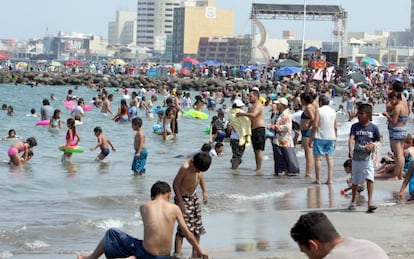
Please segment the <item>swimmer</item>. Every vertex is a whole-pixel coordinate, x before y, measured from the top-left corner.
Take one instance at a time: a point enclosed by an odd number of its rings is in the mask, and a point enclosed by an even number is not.
[[[65,139],[66,139],[66,143],[64,146],[65,148],[69,147],[73,147],[77,146],[80,140],[80,137],[77,130],[75,125],[76,125],[75,121],[73,118],[69,118],[66,123],[68,128],[67,133]],[[72,154],[73,153],[65,152],[62,158],[62,162],[63,162],[71,158]]]
[[[98,144],[95,146],[90,148],[91,151],[93,151],[97,149],[98,147],[102,150],[101,151],[98,155],[95,160],[98,161],[102,161],[104,158],[110,154],[109,145],[112,149],[112,151],[116,152],[116,150],[112,143],[111,142],[102,132],[102,128],[100,127],[95,127],[94,129],[94,133],[97,138]]]
[[[37,146],[37,142],[35,138],[34,137],[30,137],[25,141],[20,141],[13,144],[12,144],[8,150],[8,154],[10,159],[10,164],[13,165],[18,166],[20,165],[22,160],[19,156],[19,152],[24,152],[23,161],[28,161],[28,159],[30,152],[29,152],[31,148]]]
[[[27,117],[31,116],[32,117],[39,117],[39,115],[37,114],[35,109],[33,107],[30,111],[30,113],[26,115]]]
[[[16,135],[16,131],[14,129],[10,129],[7,136],[4,136],[3,135],[2,140],[16,140],[21,139],[21,137]]]

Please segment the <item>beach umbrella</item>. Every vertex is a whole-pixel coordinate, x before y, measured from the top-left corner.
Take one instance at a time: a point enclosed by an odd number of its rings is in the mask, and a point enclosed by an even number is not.
[[[289,59],[287,59],[279,63],[277,63],[276,62],[275,67],[302,67],[302,64],[293,60]]]
[[[366,76],[361,73],[357,72],[353,72],[355,73],[351,73],[347,75],[347,81],[348,83],[351,78],[354,82],[355,83],[366,83],[367,81],[367,80]]]
[[[389,64],[387,67],[388,70],[398,70],[401,68],[398,66],[393,64]]]
[[[113,60],[109,60],[108,63],[108,64],[113,65],[119,65],[123,66],[127,63],[123,60],[121,59],[111,59]]]
[[[299,73],[303,70],[299,67],[281,67],[275,72],[275,76],[284,76],[291,75],[297,73]]]
[[[199,63],[201,64],[209,66],[220,66],[220,62],[219,62],[215,60],[206,60],[206,61]]]
[[[28,66],[29,65],[25,62],[19,62],[15,65],[21,68],[24,68]]]
[[[377,60],[373,58],[369,57],[366,57],[362,59],[361,58],[360,65],[365,66],[370,66],[377,67],[381,66],[381,63]]]
[[[74,66],[83,65],[84,63],[80,60],[68,60],[70,61],[66,62],[66,65],[69,66]]]
[[[196,59],[188,56],[184,58],[180,61],[183,62],[188,62],[194,64],[192,65],[196,64],[201,63]]]
[[[303,50],[306,52],[314,52],[320,49],[314,46],[311,46]]]
[[[8,59],[7,58],[7,56],[3,54],[0,54],[0,60]]]
[[[62,66],[62,63],[58,61],[51,61],[50,64],[51,66],[58,67]]]

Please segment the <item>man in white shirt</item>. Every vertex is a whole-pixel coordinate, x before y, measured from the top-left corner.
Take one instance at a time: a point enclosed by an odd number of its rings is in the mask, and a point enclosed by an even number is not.
[[[333,108],[329,106],[330,100],[329,96],[323,95],[319,95],[319,108],[313,125],[311,135],[309,141],[309,147],[312,147],[315,161],[315,173],[316,177],[315,181],[316,185],[321,183],[320,178],[322,168],[321,163],[322,157],[325,156],[327,161],[328,169],[328,175],[327,179],[326,184],[333,184],[333,178],[334,162],[333,157],[335,148],[335,144],[337,135],[337,123],[336,112]]]

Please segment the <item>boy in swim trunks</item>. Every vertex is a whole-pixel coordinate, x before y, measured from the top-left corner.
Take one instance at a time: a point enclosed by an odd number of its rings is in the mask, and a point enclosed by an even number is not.
[[[145,146],[145,136],[144,132],[142,128],[142,119],[139,117],[135,117],[131,122],[132,129],[136,131],[136,133],[134,139],[134,147],[135,153],[133,161],[131,168],[134,173],[134,175],[142,176],[146,171],[146,162],[148,154],[147,150]]]
[[[77,259],[94,258],[99,258],[103,253],[108,258],[122,258],[131,257],[143,259],[166,259],[170,258],[171,244],[175,224],[177,221],[187,239],[191,243],[193,247],[202,258],[208,258],[208,256],[200,247],[197,241],[187,227],[180,209],[178,206],[169,202],[171,193],[171,189],[168,183],[159,181],[151,187],[151,200],[140,206],[140,211],[143,223],[144,232],[144,236],[143,240],[135,238],[117,229],[112,228],[107,231],[104,236],[95,249],[92,254],[88,255],[78,254]]]
[[[98,147],[102,150],[101,151],[98,155],[95,160],[100,161],[101,161],[104,159],[109,155],[110,151],[109,147],[111,147],[114,152],[117,150],[115,148],[109,139],[102,133],[102,128],[100,127],[95,127],[94,129],[94,133],[97,138],[98,144],[95,146],[90,148],[91,151],[93,151],[97,149]]]
[[[200,235],[206,233],[202,223],[201,213],[201,209],[196,191],[198,184],[201,187],[203,196],[203,202],[207,203],[208,199],[207,195],[205,182],[202,173],[208,170],[211,164],[211,158],[207,152],[200,152],[184,162],[180,168],[173,182],[173,187],[175,194],[175,202],[180,208],[183,214],[185,222],[188,228],[194,236],[198,244],[200,239]],[[175,251],[174,255],[179,258],[182,254],[183,238],[185,234],[181,226],[178,225],[175,240]],[[193,245],[193,249],[191,258],[195,258],[199,257]]]

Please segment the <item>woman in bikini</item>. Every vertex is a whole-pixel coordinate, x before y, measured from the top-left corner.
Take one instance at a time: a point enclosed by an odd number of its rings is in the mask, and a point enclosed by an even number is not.
[[[27,161],[30,153],[30,149],[36,146],[37,145],[37,141],[34,137],[30,137],[25,141],[20,141],[13,144],[12,144],[8,150],[8,157],[9,155],[11,165],[19,166],[22,162],[20,158],[19,153],[24,152],[24,160],[22,161]]]
[[[316,114],[316,110],[313,101],[313,96],[309,93],[302,93],[300,96],[301,103],[303,110],[301,117],[300,127],[302,138],[302,147],[304,150],[306,162],[306,171],[305,177],[312,177],[312,171],[314,168],[314,162],[313,151],[308,145],[311,132],[312,126],[314,122]]]
[[[402,93],[393,91],[388,96],[387,111],[382,114],[388,119],[388,127],[391,149],[394,154],[395,163],[394,172],[394,179],[403,179],[404,155],[404,149],[403,145],[405,140],[407,136],[407,132],[406,123],[408,119],[409,113],[408,106],[403,102],[402,97]]]

